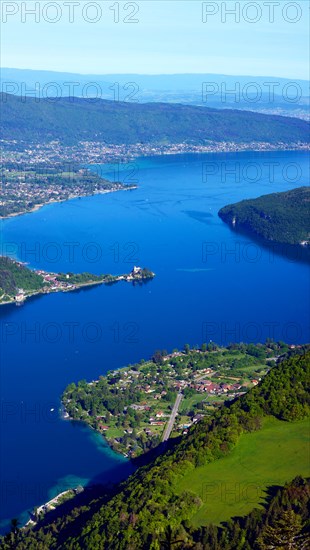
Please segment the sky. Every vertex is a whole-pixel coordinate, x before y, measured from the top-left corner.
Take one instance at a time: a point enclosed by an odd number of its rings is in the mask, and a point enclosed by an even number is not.
[[[248,1],[204,2],[197,0],[177,0],[93,1],[83,0],[15,1],[1,0],[1,67],[49,70],[87,74],[124,73],[155,74],[188,73],[212,73],[238,75],[257,75],[309,79],[309,5],[307,0],[297,2],[277,1]]]

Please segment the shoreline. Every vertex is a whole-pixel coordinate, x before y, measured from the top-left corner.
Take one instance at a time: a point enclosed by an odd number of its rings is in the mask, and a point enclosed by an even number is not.
[[[114,448],[113,447],[111,443],[104,433],[92,426],[87,422],[85,420],[79,419],[75,419],[69,415],[63,403],[62,404],[62,409],[61,420],[71,422],[77,422],[82,424],[88,428],[88,429],[93,430],[94,433],[100,436],[107,445],[111,451],[113,451],[116,455],[121,456],[129,460],[130,461],[132,461],[132,458],[127,454],[121,451]],[[117,369],[115,369],[120,371],[124,369],[126,367],[121,367]]]
[[[116,155],[112,162],[131,162],[141,158],[181,155],[194,154],[217,154],[221,155],[225,154],[255,152],[253,153],[290,152],[308,152],[310,149],[310,144],[291,145],[279,144],[274,145],[270,144],[266,147],[260,147],[259,145],[249,144],[229,145],[226,143],[222,150],[215,146],[198,146],[193,145],[188,147],[188,150],[177,149],[178,145],[170,145],[170,149],[165,150],[161,150],[155,146],[151,151],[128,151],[128,154],[121,157]],[[60,203],[75,199],[93,196],[120,191],[130,191],[138,188],[138,185],[127,186],[122,188],[110,189],[106,189],[89,194],[72,196],[67,198],[58,200],[54,199],[48,201],[44,203],[37,204],[29,210],[11,213],[4,216],[0,216],[0,221],[35,212],[48,205]],[[89,166],[96,165],[111,165],[112,159],[106,160],[93,162],[90,159],[88,162]],[[87,162],[84,159],[83,163]]]
[[[104,284],[109,285],[116,283],[120,281],[131,282],[137,281],[137,282],[149,280],[153,279],[155,277],[155,273],[152,272],[152,275],[149,277],[145,277],[138,275],[126,274],[114,276],[112,280],[108,280],[103,279],[96,281],[90,281],[82,283],[75,283],[73,287],[67,288],[62,288],[50,290],[45,290],[41,289],[30,293],[24,296],[24,299],[17,303],[14,297],[10,300],[0,302],[0,306],[3,305],[14,304],[19,306],[24,304],[28,298],[38,295],[47,295],[55,293],[68,292],[73,292],[81,289],[87,287]]]
[[[304,152],[306,153],[310,151],[310,144],[302,144],[298,146],[291,146],[287,147],[284,143],[282,147],[278,144],[274,147],[270,146],[266,148],[252,147],[246,147],[245,144],[241,144],[239,148],[233,146],[222,149],[210,146],[206,146],[206,148],[202,148],[199,146],[193,146],[187,150],[174,150],[169,149],[164,151],[160,150],[129,152],[125,155],[119,155],[114,158],[116,159],[106,159],[102,161],[87,161],[89,166],[98,165],[108,166],[115,163],[123,163],[134,162],[138,159],[169,156],[190,155],[222,155],[238,153],[247,153],[251,152],[256,153],[266,153],[289,152]]]
[[[125,186],[124,188],[112,189],[108,189],[89,194],[72,196],[64,199],[58,199],[60,200],[53,199],[46,202],[38,204],[29,210],[11,213],[5,216],[0,216],[0,220],[4,220],[35,212],[39,210],[45,206],[61,203],[80,198],[81,199],[87,197],[99,195],[116,192],[121,191],[127,191],[136,189],[138,188],[137,184],[132,186]]]
[[[43,517],[49,512],[55,510],[59,506],[65,502],[69,500],[78,494],[84,491],[84,486],[80,485],[75,488],[70,488],[57,494],[55,497],[33,509],[30,519],[21,527],[23,529],[34,528],[43,518],[39,516],[43,513]],[[59,503],[58,500],[62,497],[70,494],[71,496],[67,499]],[[36,517],[36,520],[31,518]]]

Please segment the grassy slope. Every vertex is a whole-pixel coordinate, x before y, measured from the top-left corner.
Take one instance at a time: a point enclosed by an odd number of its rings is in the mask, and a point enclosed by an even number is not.
[[[247,514],[264,499],[264,491],[268,485],[282,485],[299,474],[306,476],[310,476],[309,418],[297,422],[289,423],[277,420],[273,416],[264,420],[263,430],[242,435],[237,446],[228,456],[209,464],[195,469],[178,482],[177,493],[187,490],[195,493],[205,502],[191,520],[195,527],[211,523],[218,524],[234,516]]]

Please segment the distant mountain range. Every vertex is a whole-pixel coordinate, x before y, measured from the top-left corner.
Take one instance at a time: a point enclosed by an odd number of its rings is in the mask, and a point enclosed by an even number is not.
[[[0,100],[2,133],[1,138],[7,140],[20,140],[31,142],[46,142],[57,139],[66,144],[75,144],[81,141],[97,141],[112,144],[123,144],[146,143],[166,144],[183,143],[203,144],[213,141],[217,142],[230,141],[237,143],[259,142],[274,143],[282,142],[286,143],[309,142],[309,123],[299,119],[235,110],[221,110],[185,105],[175,105],[164,103],[136,103],[79,98],[58,98],[57,100],[23,97],[1,93]]]
[[[93,97],[99,97],[103,99],[145,103],[146,102],[158,102],[179,103],[224,109],[230,108],[285,115],[303,118],[309,118],[309,82],[305,80],[290,79],[259,76],[238,76],[210,74],[189,74],[149,75],[129,74],[83,75],[75,73],[67,73],[8,68],[3,68],[1,72],[1,92],[18,95],[31,94],[40,97],[63,97],[72,96],[88,98]]]

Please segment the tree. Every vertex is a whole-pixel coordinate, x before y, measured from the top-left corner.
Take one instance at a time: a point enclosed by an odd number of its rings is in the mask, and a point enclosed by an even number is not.
[[[152,361],[156,364],[162,364],[163,362],[163,357],[164,355],[162,351],[158,350],[156,350],[152,357]]]
[[[266,527],[258,541],[259,548],[262,550],[271,550],[275,549],[284,550],[305,550],[309,548],[310,536],[302,533],[302,518],[292,510],[285,510],[275,522],[273,526],[269,525]]]
[[[178,545],[184,542],[182,539],[178,540],[175,535],[173,528],[169,525],[168,525],[165,530],[164,534],[160,540],[160,547],[164,549],[170,550],[173,546]]]
[[[15,534],[17,533],[19,528],[18,527],[20,523],[18,519],[17,518],[13,518],[12,520],[11,518],[11,532]]]

